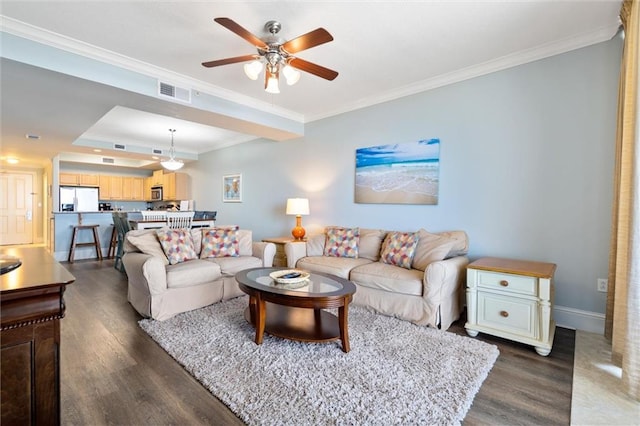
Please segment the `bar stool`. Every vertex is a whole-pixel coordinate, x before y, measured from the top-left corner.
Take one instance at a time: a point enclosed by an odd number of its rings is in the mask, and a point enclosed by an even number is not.
[[[80,224],[73,226],[73,231],[69,255],[68,260],[70,263],[74,263],[75,248],[81,246],[94,246],[96,250],[97,260],[103,260],[100,244],[99,236],[98,231],[99,225],[95,224],[89,225],[84,225]],[[79,231],[88,229],[92,230],[93,234],[93,242],[78,243],[77,238]]]
[[[118,242],[118,233],[116,225],[114,223],[111,234],[109,247],[107,259],[108,258],[110,259],[115,257],[117,252]]]
[[[121,272],[125,272],[126,273],[122,259],[123,255],[124,247],[124,240],[127,232],[131,229],[130,226],[127,213],[113,212],[112,215],[114,225],[117,230],[117,245],[114,264],[114,268],[115,268]]]

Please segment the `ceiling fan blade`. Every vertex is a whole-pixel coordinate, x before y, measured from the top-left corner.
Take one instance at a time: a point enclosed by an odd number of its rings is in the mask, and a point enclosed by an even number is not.
[[[295,68],[315,75],[328,80],[334,80],[338,76],[338,72],[332,70],[310,62],[304,60],[299,58],[291,58],[288,63]]]
[[[317,29],[305,34],[288,41],[281,46],[287,52],[291,54],[304,50],[329,42],[333,40],[333,36],[323,28],[319,28]]]
[[[268,47],[265,42],[238,24],[234,21],[230,19],[225,17],[217,18],[213,20],[236,34],[243,38],[250,43],[258,48],[265,49]]]
[[[253,60],[257,58],[257,55],[245,55],[241,56],[211,61],[207,62],[203,62],[202,65],[209,68],[224,65],[236,63],[241,62],[245,62]]]

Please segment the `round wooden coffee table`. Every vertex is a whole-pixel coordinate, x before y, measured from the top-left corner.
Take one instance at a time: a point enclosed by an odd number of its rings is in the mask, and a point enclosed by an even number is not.
[[[307,342],[325,342],[341,339],[343,352],[349,352],[348,325],[348,306],[356,289],[353,283],[345,279],[325,273],[311,273],[307,283],[297,289],[289,289],[271,279],[269,273],[286,268],[254,268],[238,272],[235,277],[241,290],[250,296],[249,305],[245,311],[245,317],[256,328],[255,343],[261,345],[265,331],[272,335],[288,339]],[[338,317],[324,310],[329,308],[338,308]]]

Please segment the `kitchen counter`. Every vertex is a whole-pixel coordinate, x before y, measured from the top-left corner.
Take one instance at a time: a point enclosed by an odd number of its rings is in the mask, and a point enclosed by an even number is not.
[[[166,221],[148,220],[142,220],[130,219],[129,221],[133,229],[139,230],[140,229],[156,229],[161,228],[166,225]],[[211,228],[215,226],[215,220],[211,219],[202,219],[194,218],[192,221],[192,228]]]
[[[66,211],[52,212],[52,214],[57,215],[71,215],[76,214],[74,215],[83,214],[110,214],[116,212],[115,210],[110,210],[112,211]],[[130,211],[121,211],[119,212],[134,213],[140,213],[140,211],[138,210],[132,210]]]

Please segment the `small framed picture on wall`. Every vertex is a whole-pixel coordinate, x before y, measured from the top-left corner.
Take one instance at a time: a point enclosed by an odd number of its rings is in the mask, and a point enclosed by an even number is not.
[[[242,174],[232,174],[230,175],[223,175],[223,202],[242,202]]]

